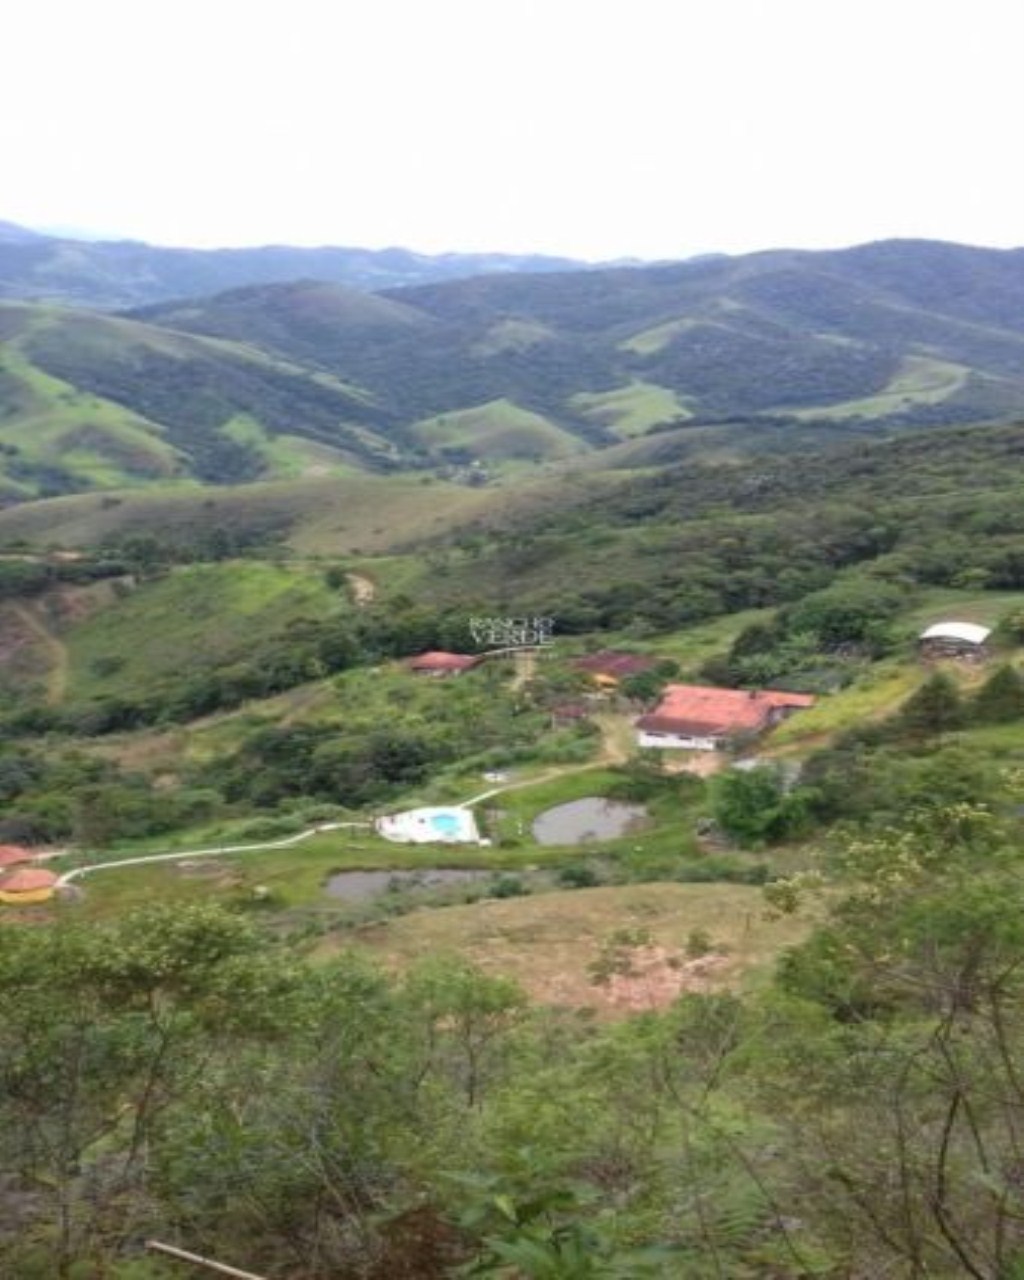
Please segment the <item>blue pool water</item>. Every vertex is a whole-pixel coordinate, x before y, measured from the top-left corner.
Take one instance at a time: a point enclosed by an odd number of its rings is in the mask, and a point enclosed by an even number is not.
[[[451,836],[458,835],[461,829],[461,824],[458,818],[453,814],[436,814],[431,817],[431,824],[435,830],[444,835]]]

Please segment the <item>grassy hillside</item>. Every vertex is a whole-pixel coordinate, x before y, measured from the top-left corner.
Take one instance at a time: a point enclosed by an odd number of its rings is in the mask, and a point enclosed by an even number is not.
[[[600,446],[675,419],[721,420],[773,415],[808,420],[930,425],[1005,416],[1018,411],[1024,397],[1024,254],[906,240],[834,252],[781,251],[653,267],[480,278],[386,292],[394,312],[355,303],[341,292],[308,285],[277,285],[146,310],[146,320],[197,333],[230,336],[288,356],[311,361],[372,392],[380,405],[404,420],[427,418],[507,399]],[[736,421],[731,434],[743,440],[744,424]]]
[[[320,575],[295,572],[256,562],[229,562],[224,564],[188,566],[157,580],[140,584],[118,601],[116,605],[66,628],[62,634],[70,656],[67,698],[73,703],[113,694],[130,697],[145,694],[183,676],[221,667],[245,658],[261,640],[285,633],[292,622],[305,617],[324,617],[348,608],[345,596],[328,589]]]
[[[643,434],[655,425],[687,419],[693,416],[692,412],[674,391],[641,381],[632,381],[628,385],[604,392],[579,393],[570,399],[569,407],[589,420],[610,428],[617,434],[626,438]]]
[[[655,267],[480,278],[372,295],[324,282],[257,284],[209,297],[155,305],[122,317],[0,303],[5,352],[0,371],[0,500],[176,480],[224,483],[326,474],[489,464],[493,481],[511,459],[515,470],[589,452],[612,451],[606,466],[657,464],[714,450],[720,459],[768,450],[798,452],[835,434],[1011,417],[1024,401],[1024,254],[898,241],[834,253],[777,252]]]
[[[566,457],[587,450],[584,442],[543,417],[504,398],[479,406],[458,410],[420,421],[411,428],[412,437],[430,450],[443,456],[473,458],[491,464],[518,461],[542,462]]]
[[[378,476],[359,475],[200,489],[157,489],[67,496],[0,509],[0,545],[24,541],[35,546],[89,547],[111,537],[152,535],[172,543],[190,545],[215,530],[226,529],[248,541],[271,542],[283,538],[295,551],[333,555],[371,553],[434,542],[464,527],[501,527],[555,508],[575,489],[600,490],[608,482],[600,475],[576,483],[558,479],[509,488],[474,488],[425,476]]]
[[[12,496],[26,497],[85,489],[186,481],[226,482],[309,469],[393,466],[400,450],[382,434],[389,422],[368,395],[330,375],[312,372],[240,344],[176,334],[134,321],[51,308],[0,303],[0,476],[6,477]],[[310,449],[320,451],[314,462],[303,459]]]

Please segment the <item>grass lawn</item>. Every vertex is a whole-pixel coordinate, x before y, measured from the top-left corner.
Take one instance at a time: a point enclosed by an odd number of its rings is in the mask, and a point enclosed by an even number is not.
[[[726,652],[739,634],[755,622],[769,622],[775,613],[775,609],[751,609],[717,617],[674,632],[647,637],[632,636],[627,632],[601,633],[601,648],[621,647],[675,660],[679,663],[682,676],[695,679],[699,666],[712,656]]]
[[[324,883],[332,873],[347,870],[414,870],[440,867],[505,870],[516,870],[568,861],[566,849],[544,850],[535,845],[522,849],[500,849],[471,846],[394,844],[366,831],[326,832],[289,848],[185,860],[196,865],[168,862],[97,872],[80,880],[84,901],[67,908],[89,916],[107,916],[150,901],[197,901],[216,897],[229,902],[251,902],[253,888],[258,885],[270,889],[274,908],[318,907],[342,909],[342,904],[324,893]],[[144,851],[138,844],[132,849],[103,855],[109,861]],[[226,835],[222,843],[236,843],[237,837]],[[173,841],[162,845],[163,849],[175,847]]]
[[[766,754],[780,754],[820,747],[826,738],[867,721],[881,719],[896,711],[924,679],[927,673],[921,666],[889,662],[877,663],[852,685],[835,693],[821,696],[814,707],[796,714],[773,731],[767,742]]]
[[[419,911],[381,923],[364,926],[321,945],[321,954],[329,954],[348,944],[367,950],[397,969],[436,953],[460,954],[490,973],[517,979],[537,1001],[614,1011],[614,1000],[592,981],[588,970],[620,929],[645,930],[654,944],[655,960],[661,950],[673,956],[684,952],[693,931],[705,932],[720,954],[706,969],[706,980],[690,989],[715,990],[739,988],[765,979],[781,950],[802,940],[809,928],[807,920],[768,918],[759,889],[738,885],[652,883],[565,891]],[[661,989],[646,992],[644,979],[639,980],[639,1008],[650,993],[652,1003],[660,1003]]]
[[[1004,591],[969,591],[950,588],[935,588],[922,593],[914,607],[904,617],[908,624],[920,631],[938,621],[965,621],[992,627],[1007,613],[1024,608],[1024,592]]]

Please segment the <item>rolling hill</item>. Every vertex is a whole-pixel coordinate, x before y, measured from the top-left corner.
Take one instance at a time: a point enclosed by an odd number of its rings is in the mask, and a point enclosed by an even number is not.
[[[1024,250],[1001,251],[927,242],[894,241],[834,252],[778,251],[649,267],[483,277],[385,292],[380,299],[401,307],[401,312],[365,314],[311,285],[276,285],[146,309],[139,318],[179,330],[245,341],[293,359],[301,358],[367,389],[396,416],[410,422],[506,399],[599,447],[673,420],[703,421],[766,415],[879,425],[933,425],[1013,416],[1024,403]]]
[[[378,250],[344,247],[307,248],[284,246],[205,250],[154,246],[134,241],[90,241],[42,234],[9,222],[0,222],[0,298],[46,301],[106,310],[130,307],[195,294],[207,294],[250,284],[310,278],[371,290],[493,272],[562,270],[578,264],[569,259],[531,255],[451,253],[427,256],[400,247]]]
[[[209,296],[158,304],[116,315],[19,302],[0,303],[0,503],[92,489],[330,476],[352,471],[427,470],[473,482],[509,480],[532,467],[637,468],[708,456],[722,460],[836,442],[852,434],[1018,418],[1024,405],[1024,252],[895,240],[836,252],[781,251],[638,268],[483,276],[373,294],[317,279],[245,286]]]
[[[395,421],[364,392],[337,379],[243,345],[170,332],[124,318],[18,303],[0,303],[0,502],[86,489],[174,483],[241,481],[264,475],[321,474],[358,468],[385,469],[395,466],[401,452],[389,437]]]

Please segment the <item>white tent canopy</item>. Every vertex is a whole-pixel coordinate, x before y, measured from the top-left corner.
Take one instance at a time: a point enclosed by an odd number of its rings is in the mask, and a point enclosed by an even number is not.
[[[920,636],[921,641],[937,639],[957,640],[982,646],[991,633],[991,629],[977,624],[951,621],[937,623],[927,628]]]

